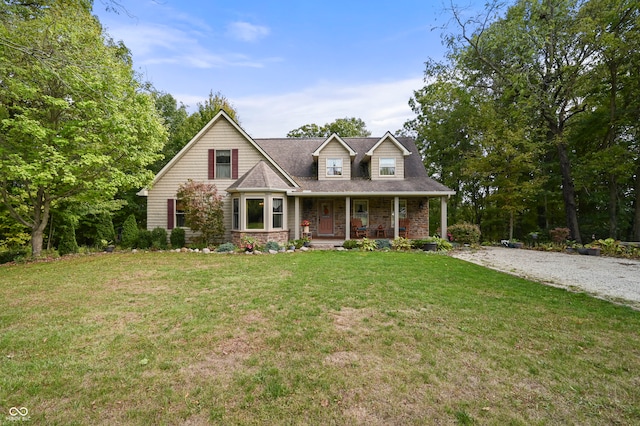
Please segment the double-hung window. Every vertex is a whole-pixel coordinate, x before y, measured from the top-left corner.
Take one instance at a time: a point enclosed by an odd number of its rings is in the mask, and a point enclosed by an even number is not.
[[[272,227],[275,229],[283,228],[283,198],[272,198]]]
[[[342,158],[327,158],[326,163],[326,172],[327,176],[342,176],[343,168]]]
[[[175,226],[178,227],[184,227],[186,226],[185,221],[185,217],[184,204],[182,200],[176,200],[175,207]]]
[[[379,163],[379,175],[382,176],[395,176],[395,158],[380,158]]]
[[[239,202],[241,201],[237,198],[233,198],[232,203],[233,208],[232,217],[232,227],[235,231],[236,230],[240,229],[240,207]]]
[[[216,163],[215,167],[216,177],[218,179],[227,179],[231,178],[231,150],[215,150],[215,159]]]

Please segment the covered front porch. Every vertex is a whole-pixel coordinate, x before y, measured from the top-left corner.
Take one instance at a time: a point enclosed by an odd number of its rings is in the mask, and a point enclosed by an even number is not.
[[[293,222],[297,225],[290,228],[290,239],[298,239],[308,237],[325,241],[330,245],[332,240],[338,243],[348,239],[365,237],[375,239],[384,238],[393,239],[401,235],[411,239],[421,239],[437,233],[446,236],[447,222],[447,205],[448,195],[439,194],[435,195],[428,194],[416,196],[401,196],[389,195],[375,196],[358,194],[343,197],[296,194],[293,200]],[[441,209],[440,226],[436,229],[429,229],[429,197],[440,197]],[[356,234],[353,228],[354,219],[361,224],[362,230]],[[303,220],[309,222],[308,232],[302,227]],[[401,231],[401,225],[407,225],[406,233]]]

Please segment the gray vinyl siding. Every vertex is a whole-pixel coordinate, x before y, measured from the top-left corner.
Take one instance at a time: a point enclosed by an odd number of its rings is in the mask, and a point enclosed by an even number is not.
[[[351,180],[351,163],[348,151],[338,141],[334,140],[324,146],[318,157],[318,180]],[[328,158],[342,158],[342,176],[327,176],[327,167],[326,162]]]
[[[238,149],[238,177],[245,173],[259,161],[265,159],[245,137],[234,127],[224,119],[219,119],[201,138],[193,143],[190,147],[174,165],[162,175],[148,191],[147,216],[147,228],[151,230],[157,227],[167,228],[167,199],[174,198],[180,184],[185,183],[188,179],[215,184],[219,192],[223,196],[226,235],[225,240],[230,241],[230,232],[232,225],[232,203],[230,195],[225,190],[235,181],[231,179],[208,179],[208,149]],[[187,237],[193,236],[187,228]]]
[[[394,143],[387,139],[376,148],[372,156],[371,163],[371,180],[404,179],[404,157],[398,147]],[[381,158],[395,158],[395,176],[380,176],[379,171],[379,162]]]

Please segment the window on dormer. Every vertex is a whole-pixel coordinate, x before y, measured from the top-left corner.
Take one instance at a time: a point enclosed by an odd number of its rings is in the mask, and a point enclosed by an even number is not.
[[[327,170],[326,172],[327,176],[342,176],[342,159],[340,158],[328,158],[326,161]]]
[[[380,158],[379,163],[379,172],[380,176],[395,176],[395,158]]]

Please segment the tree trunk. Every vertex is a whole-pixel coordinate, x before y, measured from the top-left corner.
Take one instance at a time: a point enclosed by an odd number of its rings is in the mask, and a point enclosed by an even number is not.
[[[43,245],[43,237],[44,233],[39,226],[37,229],[33,230],[31,234],[31,238],[32,256],[35,257],[40,257]]]
[[[638,166],[635,176],[635,204],[633,226],[633,240],[637,242],[640,241],[640,166]]]
[[[513,211],[510,212],[509,229],[509,240],[513,240],[514,222],[514,215]]]
[[[37,197],[35,201],[34,210],[34,220],[32,226],[31,238],[32,254],[33,257],[39,257],[42,251],[44,231],[48,223],[50,212],[50,200],[44,189],[40,188],[37,193]]]
[[[570,238],[580,244],[582,243],[578,222],[577,209],[575,198],[575,189],[571,174],[571,167],[566,144],[559,142],[557,146],[559,156],[562,179],[562,190],[565,209],[565,214],[567,226],[570,230],[571,234]]]
[[[617,240],[617,206],[618,202],[617,189],[617,183],[614,175],[610,175],[609,180],[609,205],[608,209],[609,213],[609,237]]]

